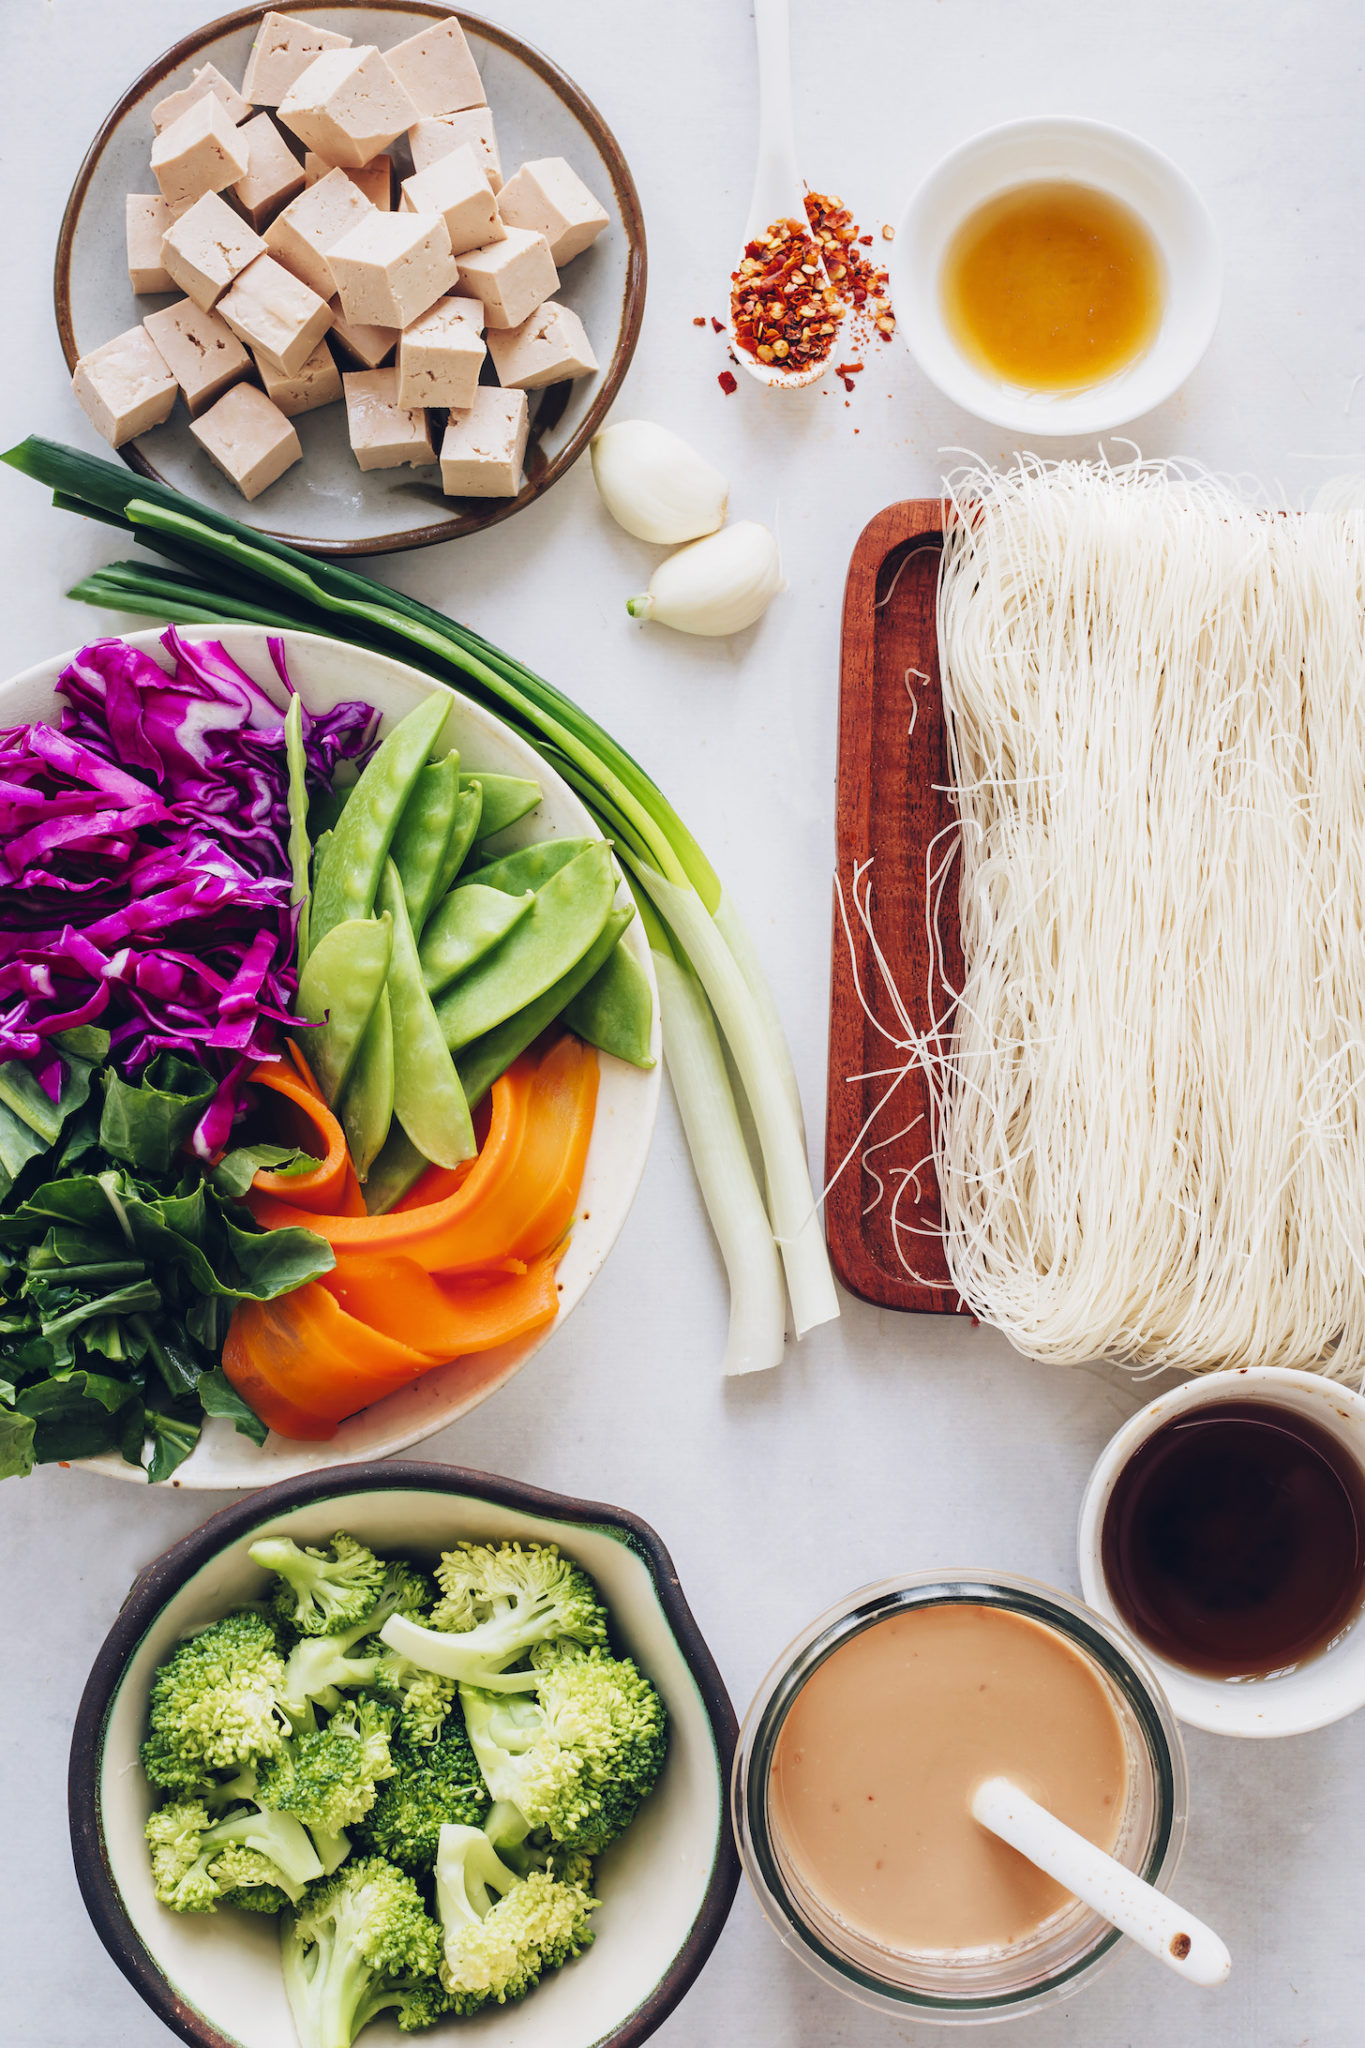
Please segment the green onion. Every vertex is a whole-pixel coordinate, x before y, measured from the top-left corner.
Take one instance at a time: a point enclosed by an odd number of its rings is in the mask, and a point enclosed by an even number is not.
[[[337,636],[405,661],[495,712],[577,791],[629,870],[659,973],[666,1054],[699,1181],[730,1279],[731,1319],[725,1369],[738,1372],[778,1362],[783,1346],[784,1316],[776,1244],[798,1336],[839,1314],[808,1168],[799,1099],[786,1039],[751,942],[700,847],[645,770],[572,700],[472,631],[402,593],[329,561],[315,559],[111,462],[32,436],[3,459],[54,490],[54,503],[122,529],[172,564],[169,569],[119,561],[87,578],[69,594],[94,605],[180,622],[232,621]],[[746,1096],[762,1159],[765,1211],[717,1033],[718,1023]]]

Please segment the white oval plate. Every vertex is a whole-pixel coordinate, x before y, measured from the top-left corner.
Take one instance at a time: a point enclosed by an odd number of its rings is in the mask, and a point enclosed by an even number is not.
[[[637,917],[624,938],[647,974],[654,999],[653,1068],[644,1071],[603,1053],[595,1119],[581,1194],[581,1212],[558,1270],[561,1306],[555,1322],[530,1337],[438,1368],[339,1425],[336,1435],[323,1443],[299,1444],[271,1435],[259,1449],[223,1419],[208,1419],[196,1449],[174,1474],[178,1486],[204,1489],[253,1488],[325,1466],[391,1455],[440,1430],[490,1396],[539,1350],[583,1297],[623,1227],[643,1171],[656,1115],[661,1073],[658,994],[647,940]],[[527,744],[483,708],[453,692],[444,738],[472,768],[538,779],[543,793],[540,806],[495,841],[501,850],[559,835],[602,837],[575,793]],[[309,708],[327,709],[346,699],[362,699],[377,707],[387,728],[440,685],[387,656],[306,633],[284,634],[289,672]],[[52,720],[57,680],[72,658],[74,649],[0,685],[0,724]],[[242,625],[182,627],[191,640],[214,639],[276,698],[283,697],[268,655],[266,629]],[[144,1472],[111,1453],[77,1462],[114,1477],[143,1481]],[[165,660],[157,629],[126,635],[131,644]],[[623,883],[619,900],[630,901]]]

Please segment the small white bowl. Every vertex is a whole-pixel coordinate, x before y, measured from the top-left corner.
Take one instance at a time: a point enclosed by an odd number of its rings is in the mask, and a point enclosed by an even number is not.
[[[1284,1675],[1237,1681],[1204,1676],[1164,1659],[1126,1624],[1110,1594],[1102,1563],[1101,1536],[1106,1510],[1119,1474],[1145,1440],[1175,1416],[1225,1401],[1265,1403],[1310,1419],[1339,1442],[1365,1474],[1365,1397],[1317,1374],[1277,1367],[1253,1367],[1208,1373],[1163,1393],[1131,1418],[1108,1443],[1093,1471],[1081,1504],[1078,1539],[1081,1582],[1086,1602],[1142,1650],[1182,1723],[1210,1732],[1257,1739],[1302,1733],[1333,1723],[1365,1706],[1365,1621],[1358,1617],[1331,1646]]]
[[[891,259],[891,281],[898,326],[920,368],[950,400],[989,423],[1039,437],[1105,433],[1165,402],[1188,377],[1206,350],[1217,321],[1221,292],[1221,262],[1213,220],[1194,186],[1168,158],[1138,138],[1104,123],[1061,117],[1015,121],[982,133],[959,146],[933,170],[913,195],[898,230]],[[984,202],[1013,187],[1039,180],[1068,181],[1093,187],[1128,205],[1143,220],[1158,246],[1164,271],[1165,304],[1160,328],[1148,349],[1127,368],[1098,383],[1074,391],[1034,392],[987,373],[965,355],[946,320],[940,279],[948,247],[961,224]]]

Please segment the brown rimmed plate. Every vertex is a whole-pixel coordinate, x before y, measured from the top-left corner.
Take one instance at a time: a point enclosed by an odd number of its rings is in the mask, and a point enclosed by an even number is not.
[[[317,1543],[343,1527],[365,1542],[430,1558],[462,1537],[554,1541],[593,1575],[610,1610],[619,1650],[633,1656],[663,1694],[670,1714],[670,1747],[663,1775],[630,1828],[596,1866],[596,1938],[590,1949],[520,2002],[466,2020],[441,2022],[424,2040],[497,2048],[636,2048],[663,2022],[703,1968],[731,1908],[739,1873],[725,1805],[737,1725],[727,1691],[681,1591],[669,1552],[649,1525],[621,1509],[541,1491],[516,1481],[441,1464],[387,1462],[317,1472],[268,1488],[222,1510],[155,1560],[139,1577],[95,1660],[76,1718],[68,1777],[71,1836],[78,1883],[96,1930],[116,1964],[166,2026],[193,2048],[277,2048],[294,2040],[273,1920],[226,1909],[211,1915],[174,1915],[154,1899],[143,1827],[153,1799],[137,1763],[153,1670],[183,1634],[262,1592],[266,1581],[246,1553],[265,1532]],[[361,2036],[365,2048],[397,2048],[410,2039],[383,2016]]]
[[[530,394],[533,411],[523,487],[514,499],[452,500],[441,494],[438,470],[359,471],[349,447],[341,404],[297,419],[304,459],[249,505],[195,443],[182,402],[169,421],[119,451],[131,467],[314,554],[365,555],[429,545],[497,524],[540,496],[573,464],[605,417],[632,357],[643,317],[646,277],[645,237],[638,195],[620,147],[596,108],[553,62],[507,30],[459,11],[492,106],[506,176],[530,157],[565,156],[609,214],[609,226],[590,249],[566,266],[557,297],[580,315],[602,368],[595,375]],[[173,299],[133,295],[125,261],[124,195],[156,190],[149,166],[152,107],[210,61],[234,84],[240,81],[263,8],[250,7],[213,21],[173,46],[139,75],[103,122],[77,176],[63,219],[55,261],[54,292],[59,335],[67,365]],[[430,0],[334,0],[326,6],[284,0],[275,8],[384,48],[455,11]],[[68,426],[92,438],[73,396]],[[394,152],[407,169],[404,142]]]

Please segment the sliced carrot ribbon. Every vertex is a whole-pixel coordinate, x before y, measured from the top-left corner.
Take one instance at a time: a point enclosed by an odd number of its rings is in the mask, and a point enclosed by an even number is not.
[[[493,1086],[485,1140],[474,1162],[448,1174],[432,1168],[400,1207],[383,1216],[366,1217],[341,1140],[346,1173],[337,1173],[323,1117],[336,1125],[299,1055],[300,1081],[276,1064],[254,1076],[309,1118],[327,1141],[327,1157],[307,1176],[258,1175],[247,1200],[258,1222],[269,1228],[299,1225],[327,1237],[337,1256],[335,1270],[272,1302],[239,1304],[222,1361],[227,1377],[278,1435],[318,1441],[333,1435],[338,1421],[395,1391],[439,1363],[521,1339],[552,1321],[559,1307],[555,1268],[578,1201],[595,1111],[598,1074],[597,1054],[575,1038],[565,1036],[527,1052]]]
[[[290,1071],[282,1061],[259,1064],[251,1076],[252,1083],[276,1093],[288,1107],[280,1118],[282,1128],[300,1150],[316,1150],[320,1142],[323,1155],[315,1168],[306,1173],[284,1175],[262,1170],[253,1181],[253,1194],[280,1197],[311,1216],[324,1212],[353,1216],[365,1215],[364,1202],[340,1125],[304,1065],[302,1077]]]

